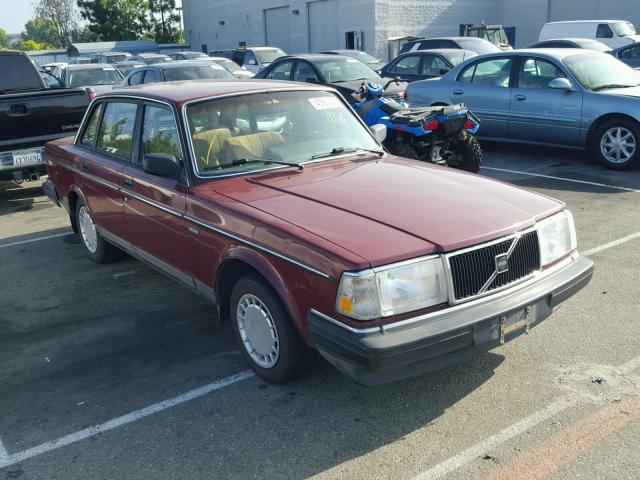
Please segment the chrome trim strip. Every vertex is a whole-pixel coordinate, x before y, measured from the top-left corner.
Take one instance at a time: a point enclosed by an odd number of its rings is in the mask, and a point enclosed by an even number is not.
[[[145,197],[135,193],[130,190],[122,188],[121,191],[124,195],[130,197],[148,205],[156,208],[179,218],[184,218],[184,214],[178,211],[164,205],[158,202],[156,202]]]
[[[376,333],[383,333],[382,329],[381,327],[361,328],[363,329],[354,328],[314,309],[311,309],[310,312],[315,315],[327,321],[345,329],[353,333],[359,334]]]
[[[297,266],[305,270],[327,279],[331,279],[331,276],[321,271],[275,251],[230,233],[226,231],[190,216],[186,215],[185,214],[184,219],[215,232],[263,251]]]

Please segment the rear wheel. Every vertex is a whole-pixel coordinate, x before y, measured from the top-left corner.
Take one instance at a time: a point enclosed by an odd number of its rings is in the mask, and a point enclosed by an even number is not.
[[[451,165],[455,168],[461,169],[473,173],[478,173],[482,164],[483,154],[480,144],[474,136],[467,134],[465,139],[458,142],[458,152],[461,158],[460,163],[456,165]]]
[[[231,292],[231,316],[234,333],[241,346],[242,355],[259,376],[272,383],[281,383],[291,380],[305,371],[308,365],[311,351],[301,338],[281,300],[266,281],[257,274],[249,274],[238,281]]]
[[[606,167],[617,170],[625,170],[630,168],[637,163],[640,153],[640,129],[634,121],[623,118],[615,118],[604,123],[596,132],[594,140],[594,146],[595,152],[598,158]]]
[[[82,243],[86,250],[90,259],[99,264],[111,262],[121,257],[122,252],[114,246],[108,243],[97,230],[90,212],[87,206],[79,199],[76,204],[76,224],[78,228],[78,234]]]

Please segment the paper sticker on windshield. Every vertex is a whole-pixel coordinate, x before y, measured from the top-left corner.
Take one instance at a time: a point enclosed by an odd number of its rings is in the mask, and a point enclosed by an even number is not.
[[[349,58],[345,60],[347,61],[345,62],[352,63],[356,63],[360,60]]]
[[[311,98],[308,99],[311,104],[316,110],[320,110],[336,108],[340,108],[342,105],[339,99],[333,95],[331,96]]]

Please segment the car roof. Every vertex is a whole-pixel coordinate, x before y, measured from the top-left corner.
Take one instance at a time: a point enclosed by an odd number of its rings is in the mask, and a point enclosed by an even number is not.
[[[397,56],[403,56],[411,54],[417,54],[424,53],[422,54],[434,53],[443,55],[452,54],[467,54],[471,53],[475,54],[476,52],[466,49],[444,48],[437,49],[421,49],[409,52],[405,52]]]
[[[248,47],[244,47],[248,50],[283,50],[278,47],[264,46],[246,46]],[[242,47],[239,47],[239,49],[242,49]]]
[[[165,57],[169,55],[162,53],[144,52],[146,53],[141,53],[134,55],[136,56],[143,57],[143,58],[148,56],[149,57],[161,56]]]
[[[123,61],[114,63],[114,65],[118,66],[119,65],[146,65],[145,63],[134,60],[125,60],[127,61]]]
[[[211,62],[208,60],[183,60],[185,61],[173,62],[175,61],[167,62],[161,62],[153,64],[147,65],[148,69],[149,68],[155,67],[163,69],[183,68],[186,66],[210,66]]]
[[[406,43],[416,43],[424,41],[435,40],[449,40],[457,42],[462,41],[482,41],[487,42],[488,40],[482,38],[476,37],[450,37],[432,37],[419,39],[412,41]]]
[[[343,59],[352,58],[343,55],[335,54],[311,53],[301,53],[299,54],[295,54],[287,55],[278,59],[279,60],[286,58],[296,58],[310,60],[316,60],[339,59]]]
[[[534,55],[550,57],[561,60],[567,57],[575,55],[590,55],[597,54],[608,55],[606,53],[594,50],[574,48],[527,48],[508,51],[503,51],[480,55],[472,58],[476,60],[483,58],[510,56],[522,56],[536,54]]]
[[[105,52],[100,52],[95,54],[96,56],[101,55],[109,56],[112,55],[132,55],[128,52],[112,51],[109,51]]]
[[[180,105],[186,102],[218,97],[220,96],[248,94],[272,90],[298,91],[302,90],[319,91],[332,91],[332,89],[318,85],[299,83],[294,83],[287,81],[275,81],[259,79],[217,79],[213,80],[205,80],[165,82],[131,86],[115,89],[108,93],[101,95],[101,97],[107,97],[111,95],[127,95],[152,99],[168,101]]]
[[[599,19],[601,20],[573,20],[561,21],[547,22],[547,24],[562,24],[583,23],[599,23],[620,22],[628,22],[625,20],[605,20]]]
[[[107,68],[111,69],[115,68],[113,64],[97,63],[92,63],[88,64],[71,64],[64,66],[64,69],[71,70],[82,70],[103,69]]]

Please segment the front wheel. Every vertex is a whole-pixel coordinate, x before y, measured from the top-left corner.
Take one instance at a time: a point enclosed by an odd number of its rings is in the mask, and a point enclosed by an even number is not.
[[[250,274],[240,279],[233,288],[231,295],[231,317],[234,333],[241,346],[241,351],[245,359],[259,376],[272,383],[281,383],[291,380],[303,372],[308,367],[310,351],[296,330],[290,317],[281,300],[269,285],[258,274]]]
[[[640,130],[637,124],[633,121],[623,118],[615,118],[604,123],[597,131],[594,140],[594,146],[596,154],[601,163],[610,169],[619,170],[625,170],[630,168],[637,163],[640,153]]]
[[[478,173],[482,164],[483,154],[480,144],[474,136],[467,134],[464,140],[458,141],[457,149],[459,154],[460,162],[456,165],[450,165],[456,168],[461,169],[473,173]]]

